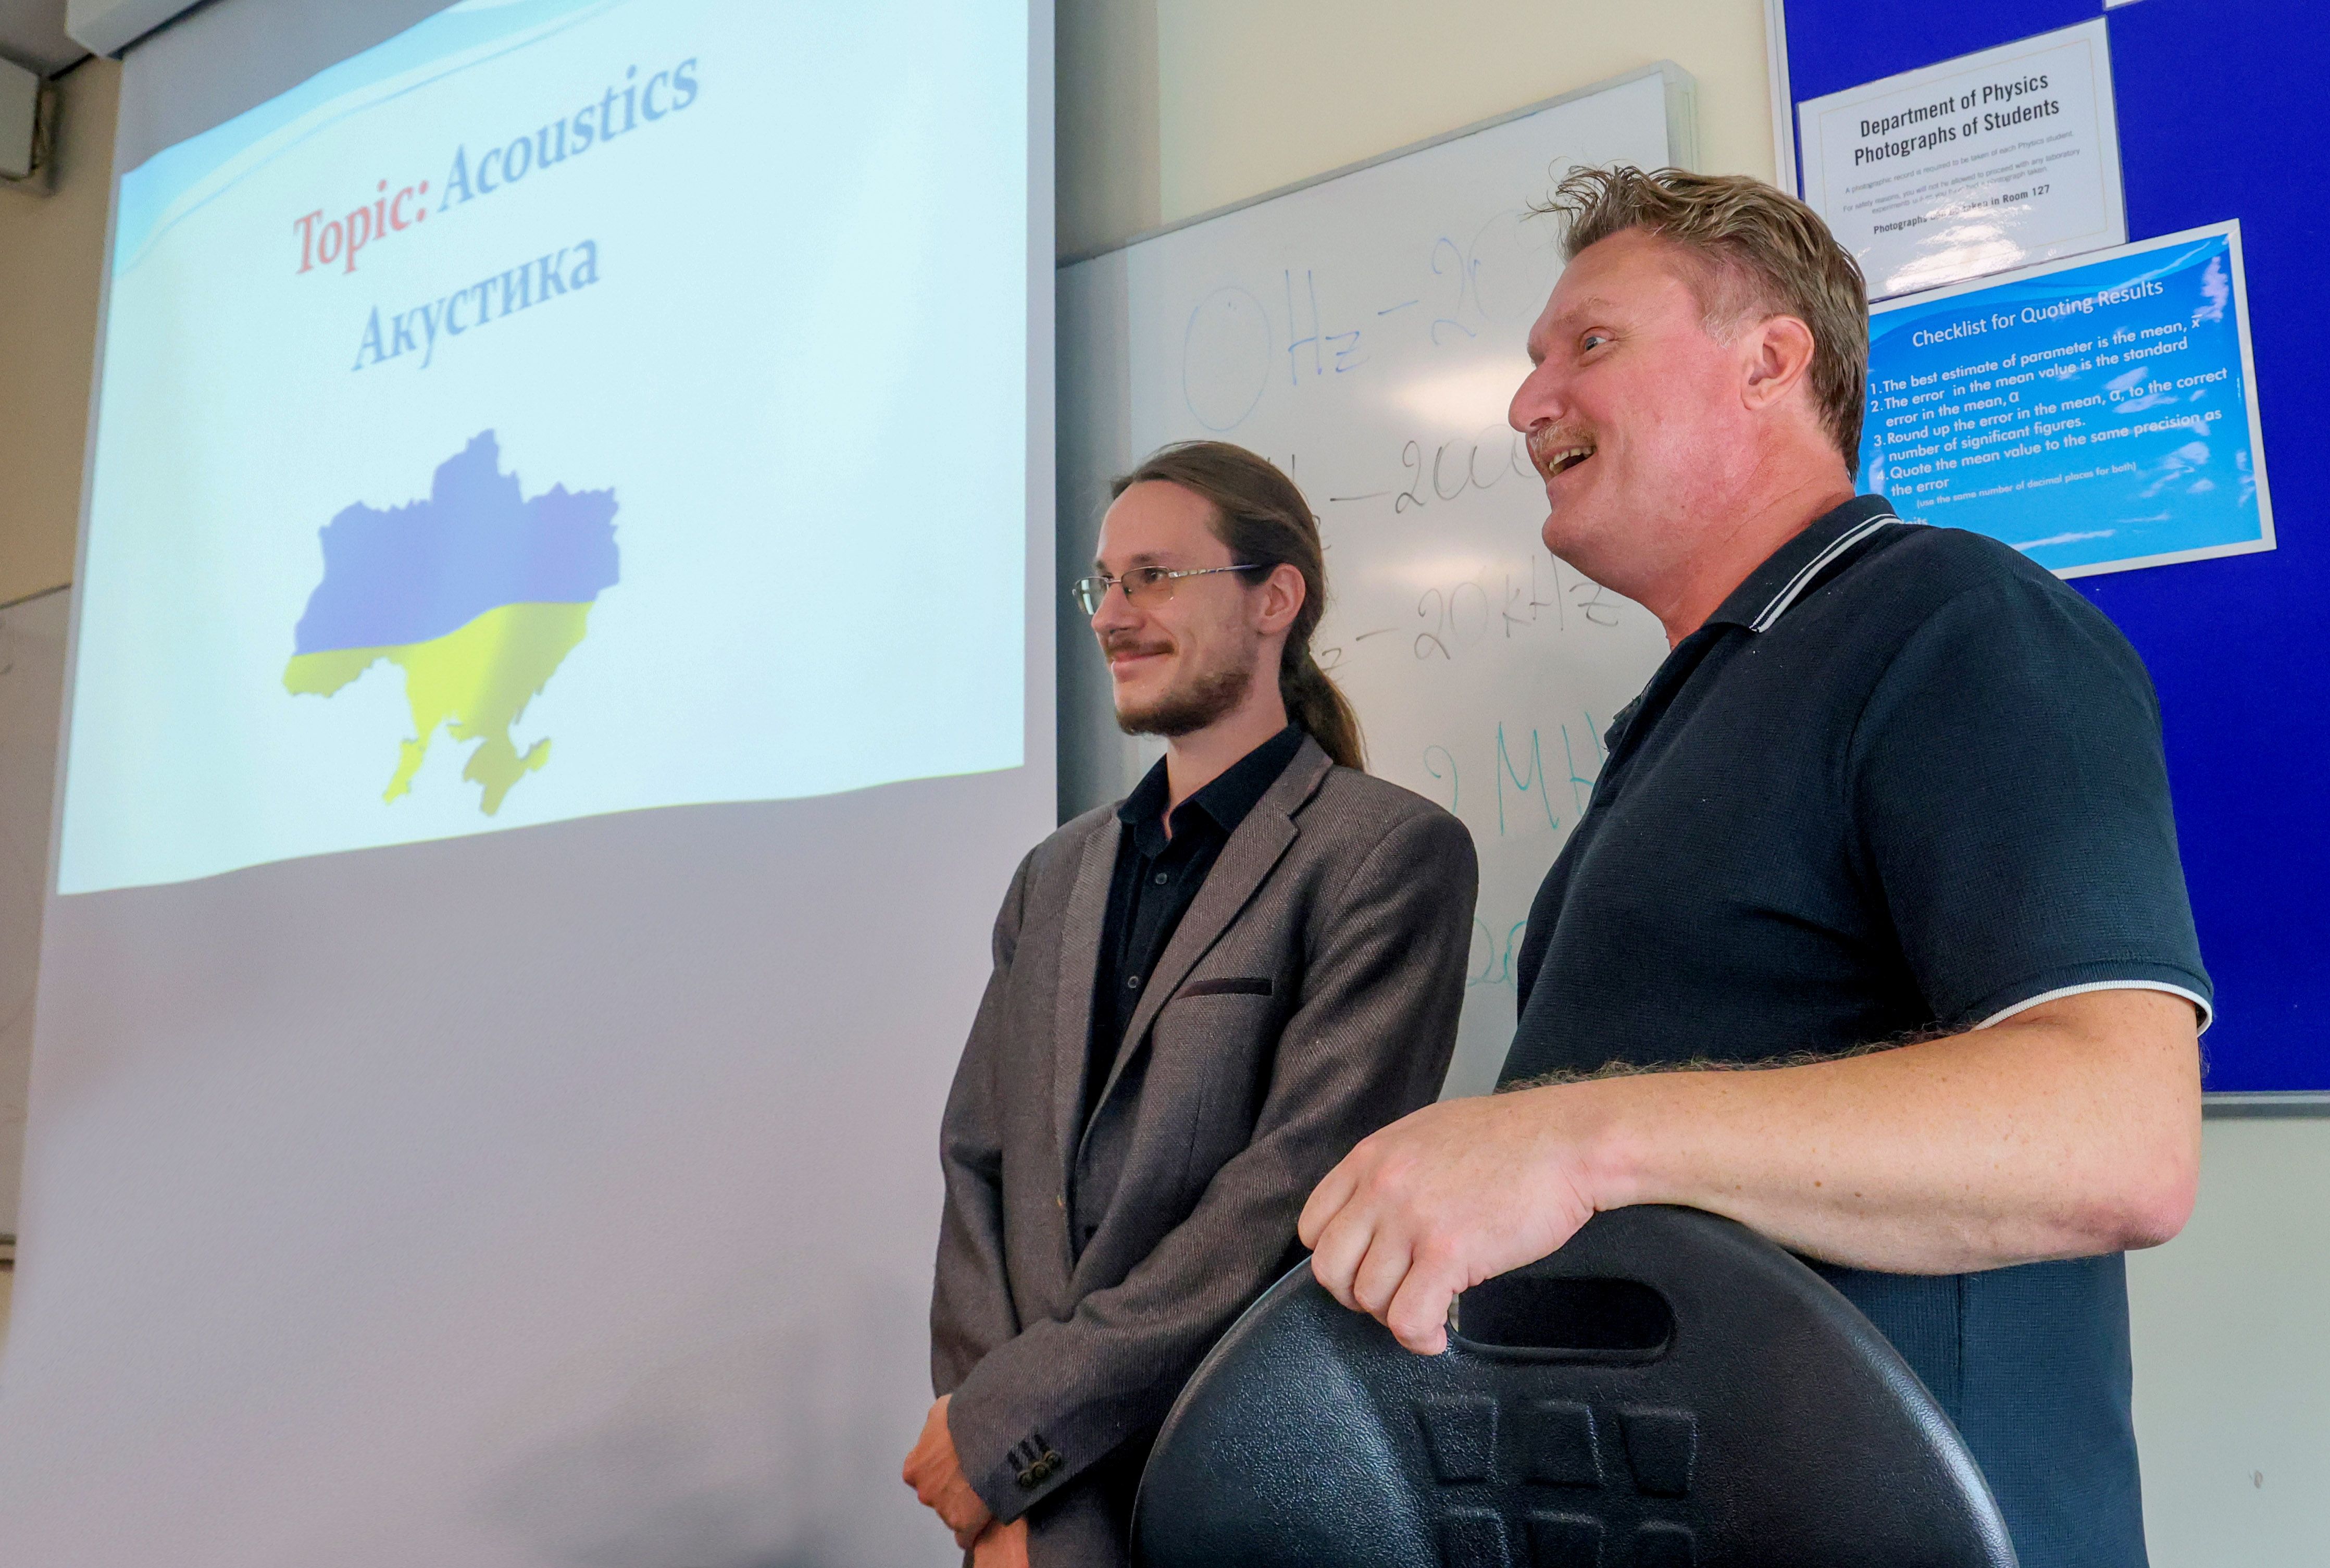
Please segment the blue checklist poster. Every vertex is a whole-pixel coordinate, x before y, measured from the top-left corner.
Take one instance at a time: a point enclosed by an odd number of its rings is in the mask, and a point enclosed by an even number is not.
[[[2225,223],[1874,307],[1860,482],[1864,492],[1886,494],[1901,518],[1979,532],[2010,544],[2064,577],[2270,549],[2275,542],[2251,360],[2238,223]]]

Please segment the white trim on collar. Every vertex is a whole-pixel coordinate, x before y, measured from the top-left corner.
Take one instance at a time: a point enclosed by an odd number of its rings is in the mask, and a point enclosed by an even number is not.
[[[1797,572],[1748,626],[1752,632],[1760,633],[1769,629],[1832,562],[1838,556],[1886,525],[1900,520],[1889,511],[1858,526],[1838,537]]]

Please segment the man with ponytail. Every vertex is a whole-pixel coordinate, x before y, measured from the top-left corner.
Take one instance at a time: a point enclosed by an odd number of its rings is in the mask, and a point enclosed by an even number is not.
[[[940,1148],[946,1191],[932,1313],[934,1403],[904,1476],[979,1563],[1103,1568],[1126,1563],[1132,1494],[1151,1440],[1189,1373],[1239,1312],[1300,1256],[1295,1220],[1311,1188],[1367,1134],[1435,1099],[1454,1047],[1475,896],[1476,860],[1467,830],[1432,803],[1367,774],[1358,718],[1309,647],[1327,600],[1320,531],[1297,487],[1265,460],[1224,442],[1190,442],[1161,450],[1115,484],[1091,575],[1074,588],[1109,667],[1120,726],[1164,738],[1167,753],[1124,801],[1078,816],[1028,853],[994,928],[994,970],[943,1114]]]

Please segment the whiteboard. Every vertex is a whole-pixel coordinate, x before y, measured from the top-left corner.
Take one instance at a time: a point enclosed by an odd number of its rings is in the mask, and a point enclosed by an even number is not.
[[[1505,410],[1528,368],[1524,339],[1560,268],[1557,223],[1527,213],[1574,164],[1691,165],[1691,79],[1664,63],[1067,265],[1059,276],[1061,583],[1088,572],[1110,478],[1168,441],[1229,440],[1270,457],[1296,479],[1321,521],[1331,599],[1313,647],[1360,714],[1372,772],[1442,803],[1468,824],[1479,850],[1482,881],[1458,1048],[1446,1094],[1491,1088],[1513,1031],[1515,958],[1532,896],[1587,801],[1607,724],[1656,670],[1666,646],[1656,619],[1552,559],[1540,542],[1544,494]],[[1063,814],[1122,796],[1159,750],[1117,734],[1103,669],[1086,627],[1071,612],[1059,640]]]

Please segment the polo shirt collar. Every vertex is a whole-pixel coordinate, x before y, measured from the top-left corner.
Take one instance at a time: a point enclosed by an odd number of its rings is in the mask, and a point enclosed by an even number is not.
[[[1815,519],[1771,555],[1736,588],[1707,622],[1736,624],[1759,633],[1766,630],[1848,552],[1897,518],[1883,496],[1859,496]]]

